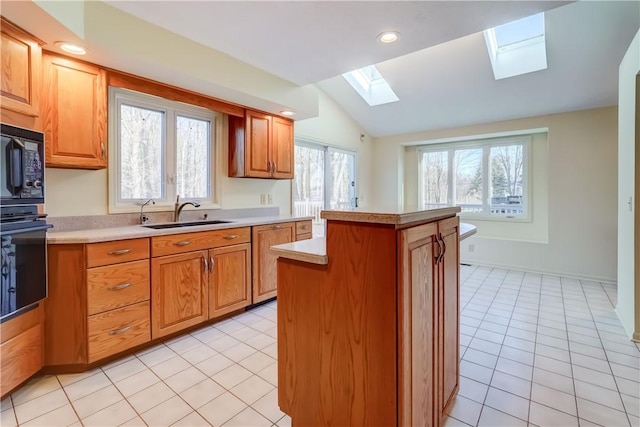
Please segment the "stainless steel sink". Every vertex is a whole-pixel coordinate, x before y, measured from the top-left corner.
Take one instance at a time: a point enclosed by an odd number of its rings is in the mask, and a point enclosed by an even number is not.
[[[233,221],[219,220],[205,220],[201,221],[186,222],[174,223],[170,223],[150,225],[144,225],[143,227],[154,229],[166,229],[171,228],[186,227],[204,225],[211,225],[231,223]]]

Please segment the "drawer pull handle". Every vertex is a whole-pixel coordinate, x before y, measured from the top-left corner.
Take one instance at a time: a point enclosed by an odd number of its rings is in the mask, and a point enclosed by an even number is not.
[[[191,243],[190,241],[182,241],[174,243],[175,246],[185,246]]]
[[[132,249],[123,249],[114,251],[112,251],[106,254],[114,256],[121,255],[128,253],[132,251]]]
[[[115,291],[125,289],[133,285],[131,284],[133,283],[124,283],[119,285],[118,285],[107,288],[110,291]]]
[[[110,331],[109,334],[110,335],[116,335],[124,333],[128,331],[132,328],[132,325],[127,325],[127,326],[114,330]]]
[[[227,235],[229,236],[224,236],[224,239],[228,240],[232,240],[238,238],[238,235]]]
[[[275,229],[279,229],[283,227],[280,225],[275,225],[270,228]]]

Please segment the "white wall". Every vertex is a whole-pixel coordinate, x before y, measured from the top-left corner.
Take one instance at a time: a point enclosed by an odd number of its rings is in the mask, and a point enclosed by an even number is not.
[[[319,89],[319,115],[318,117],[295,122],[295,138],[323,144],[342,147],[356,152],[359,206],[367,206],[371,202],[373,189],[372,184],[372,140],[367,134],[361,139],[360,134],[364,134],[359,125],[349,116],[329,97]]]
[[[103,215],[108,214],[108,177],[107,170],[89,171],[81,170],[46,168],[46,200],[45,209],[50,216]],[[360,142],[360,130],[357,124],[334,102],[320,90],[316,89],[318,93],[319,105],[319,117],[298,121],[294,125],[295,137],[316,141],[357,151],[359,190],[361,201],[366,202],[369,198],[370,188],[371,141],[365,137],[365,142]],[[287,180],[272,180],[244,178],[231,178],[227,177],[228,151],[227,133],[225,129],[218,160],[218,178],[220,182],[220,200],[223,209],[231,209],[260,207],[260,193],[271,193],[274,197],[274,206],[278,207],[283,215],[291,212],[291,182]]]
[[[376,190],[376,203],[389,206],[403,200],[406,205],[416,204],[414,200],[405,200],[405,184],[409,195],[413,184],[405,181],[405,172],[417,171],[413,165],[405,164],[405,145],[422,141],[496,134],[532,129],[548,128],[548,138],[534,138],[534,160],[533,174],[536,205],[532,224],[511,224],[506,234],[500,234],[504,223],[497,224],[491,221],[472,221],[478,228],[478,234],[462,244],[461,257],[463,261],[478,264],[491,265],[608,281],[616,281],[617,144],[617,108],[606,108],[543,116],[383,138],[374,139],[373,170],[383,172],[375,175],[373,185]],[[539,208],[546,209],[547,225],[543,213],[535,214]],[[532,229],[540,233],[539,238],[531,239]],[[472,242],[476,248],[472,254],[467,250]]]
[[[638,204],[637,199],[640,192],[640,188],[635,188],[635,184],[640,174],[640,170],[635,170],[638,164],[636,147],[640,142],[640,136],[636,134],[638,113],[636,109],[640,101],[637,97],[637,76],[640,71],[640,31],[635,37],[620,65],[619,72],[619,111],[618,124],[619,128],[618,153],[619,168],[618,173],[618,261],[617,265],[618,281],[618,302],[616,311],[622,323],[628,334],[636,339],[640,340],[640,275],[638,271],[640,267],[638,246],[640,229],[640,217],[637,213]],[[629,197],[634,201],[630,209],[628,203]]]

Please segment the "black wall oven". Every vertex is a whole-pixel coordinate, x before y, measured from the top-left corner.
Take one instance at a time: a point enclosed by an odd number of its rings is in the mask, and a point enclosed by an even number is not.
[[[44,204],[44,134],[39,132],[0,123],[0,187],[1,205],[34,204]]]
[[[47,270],[46,253],[47,247],[46,232],[51,226],[44,219],[45,215],[38,214],[37,206],[0,206],[1,267],[0,274],[0,323],[5,321],[34,307],[37,302],[45,298],[47,294],[47,286],[46,282]]]

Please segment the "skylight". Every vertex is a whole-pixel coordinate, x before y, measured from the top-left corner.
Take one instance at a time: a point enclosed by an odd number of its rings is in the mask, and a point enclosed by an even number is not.
[[[370,106],[374,106],[398,101],[399,99],[374,65],[372,65],[343,74],[343,76],[347,81]]]
[[[540,13],[483,31],[494,74],[496,80],[515,76],[545,69],[547,69],[544,13]]]

